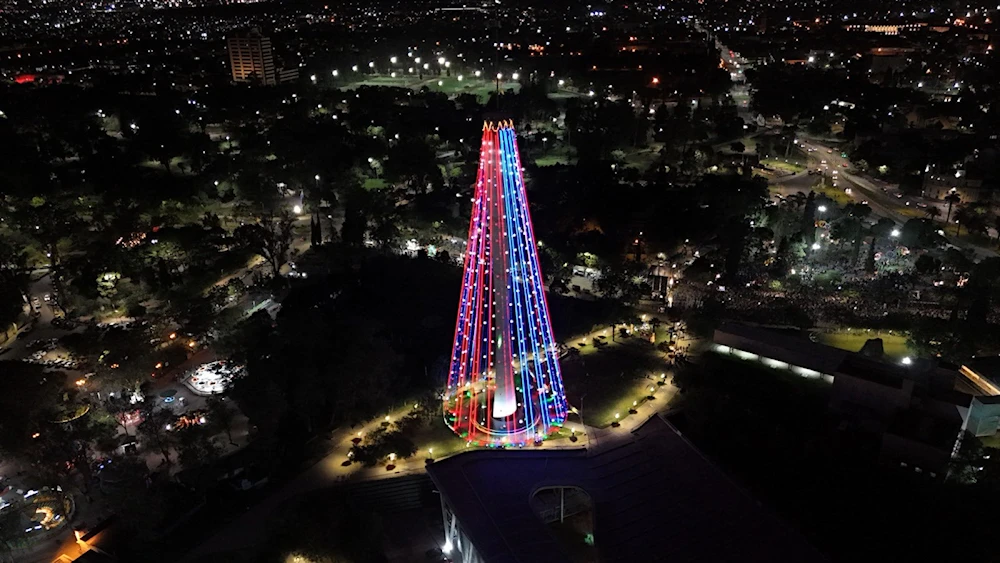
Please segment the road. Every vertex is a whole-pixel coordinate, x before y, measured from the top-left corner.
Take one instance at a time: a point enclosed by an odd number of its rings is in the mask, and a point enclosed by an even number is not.
[[[38,309],[31,305],[32,315],[34,316],[33,323],[20,332],[18,336],[4,346],[4,360],[16,360],[25,358],[29,355],[25,346],[28,342],[36,340],[44,340],[63,336],[73,331],[52,327],[51,322],[55,318],[54,301],[45,302],[44,295],[54,296],[54,292],[51,277],[47,268],[33,271],[31,275],[34,280],[28,288],[29,300],[32,303],[38,302]]]
[[[719,41],[717,37],[706,30],[696,20],[691,20],[691,25],[697,32],[705,34],[712,39],[722,61],[725,70],[729,71],[733,83],[728,94],[737,106],[739,116],[748,124],[754,119],[749,107],[750,97],[744,74],[745,69],[752,68],[747,61]]]
[[[343,427],[334,431],[327,441],[328,454],[317,463],[274,491],[267,497],[244,514],[231,522],[185,557],[182,561],[199,561],[220,553],[251,547],[257,542],[264,541],[273,529],[272,516],[281,512],[279,508],[292,498],[346,481],[361,481],[396,477],[424,472],[429,452],[419,450],[410,458],[397,460],[391,470],[382,465],[371,467],[348,463],[348,453],[353,444],[353,439],[362,437],[382,425],[384,418],[376,417],[357,427]],[[650,379],[637,382],[636,393],[640,396],[646,393],[646,386],[654,386],[656,400],[644,402],[637,407],[635,415],[625,412],[617,427],[596,428],[576,421],[567,421],[566,428],[574,430],[579,438],[576,442],[565,440],[545,441],[539,447],[545,449],[579,449],[591,447],[609,447],[626,436],[656,413],[665,411],[678,390],[669,379],[664,386],[655,386]],[[388,413],[389,420],[399,420],[411,411],[408,405]],[[695,342],[688,340],[685,345]]]
[[[864,178],[852,173],[854,171],[848,159],[841,156],[840,149],[834,149],[815,141],[803,141],[800,146],[807,151],[807,169],[812,172],[820,171],[823,176],[813,175],[806,171],[777,178],[771,182],[772,191],[785,197],[797,192],[807,193],[820,183],[824,177],[838,176],[837,187],[843,189],[855,202],[868,204],[876,215],[889,218],[900,224],[904,223],[910,218],[903,215],[898,208],[900,203],[893,200],[883,191]]]
[[[832,148],[819,139],[808,139],[801,145],[807,149],[814,149],[809,153],[809,165],[811,169],[821,168],[830,172],[838,170],[840,178],[839,187],[851,189],[850,194],[855,201],[867,203],[877,215],[889,218],[901,225],[911,218],[924,216],[912,210],[936,207],[940,210],[939,217],[944,218],[948,214],[947,204],[939,200],[913,197],[900,193],[897,186],[877,181],[860,174],[846,158],[841,156],[839,149]],[[730,71],[733,82],[730,92],[745,122],[754,118],[749,110],[749,93],[743,71],[749,67],[746,60],[720,42],[715,35],[707,31],[695,20],[691,19],[690,24],[698,32],[707,34],[714,41],[726,70]],[[807,193],[820,179],[804,172],[772,181],[772,186],[779,194],[786,195],[800,191]],[[950,244],[971,251],[977,259],[998,256],[996,250],[953,237],[948,237]],[[991,229],[990,236],[1000,236],[1000,232]]]
[[[843,189],[855,202],[867,204],[877,216],[889,218],[901,226],[912,218],[925,218],[924,209],[936,205],[940,210],[940,217],[944,218],[947,213],[947,204],[938,200],[904,195],[898,190],[898,186],[875,180],[859,172],[847,158],[842,156],[840,149],[832,148],[821,140],[800,138],[802,147],[807,150],[809,170],[818,170],[830,178],[836,170],[839,188]],[[797,192],[807,193],[820,182],[821,177],[805,172],[778,177],[771,181],[771,190],[773,194],[785,197]],[[949,231],[946,237],[950,243],[957,247],[971,251],[977,259],[997,256],[996,250],[956,238]],[[942,220],[941,227],[945,226]]]

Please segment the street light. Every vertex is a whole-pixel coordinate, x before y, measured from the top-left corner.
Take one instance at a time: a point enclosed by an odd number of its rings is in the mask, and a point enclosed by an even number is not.
[[[293,213],[297,215],[302,213],[302,207],[297,204],[293,206]]]
[[[901,233],[899,229],[893,229],[890,234],[890,236],[895,237],[899,237]]]
[[[438,60],[439,65],[444,65],[446,61],[447,60],[443,57],[439,57]]]
[[[339,74],[338,70],[333,70],[332,72],[332,76],[335,77],[337,77]]]
[[[818,206],[817,211],[821,213],[825,213],[827,210],[826,206],[820,205],[822,206]]]
[[[398,59],[397,58],[396,56],[392,56],[391,58],[390,56],[390,63],[392,64],[396,64]]]
[[[817,242],[816,242],[811,245],[812,250],[819,250],[821,247],[819,243]]]

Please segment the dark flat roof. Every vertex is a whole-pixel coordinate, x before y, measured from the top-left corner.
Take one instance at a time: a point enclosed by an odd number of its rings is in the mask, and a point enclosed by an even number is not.
[[[719,343],[719,337],[732,336],[748,340],[750,347],[746,351],[770,357],[769,351],[776,349],[791,355],[787,357],[774,358],[828,374],[833,374],[843,361],[851,352],[811,341],[803,334],[791,335],[786,332],[740,323],[728,322],[716,329],[714,340]]]
[[[852,352],[812,341],[803,336],[794,336],[766,328],[739,323],[724,323],[714,334],[714,342],[724,345],[737,344],[741,350],[806,368],[813,369],[832,376],[847,375],[897,389],[902,389],[905,381],[912,381],[916,386],[915,394],[965,406],[971,401],[971,394],[956,389],[956,382],[962,379],[958,373],[958,366],[935,359],[915,359],[911,365],[903,365],[857,352]]]
[[[995,384],[1000,384],[1000,356],[980,356],[970,359],[965,362],[967,366],[974,370],[980,375],[986,378],[991,382]]]
[[[577,486],[590,494],[595,507],[595,544],[602,562],[669,561],[674,562],[719,561],[761,562],[786,561],[806,562],[827,560],[800,535],[738,487],[662,418],[656,415],[630,434],[603,438],[599,450],[486,450],[463,453],[427,466],[429,474],[483,559],[488,563],[525,563],[570,561],[529,503],[534,491],[549,486]]]
[[[857,354],[846,355],[837,370],[837,374],[846,374],[900,390],[907,379],[916,380],[913,376],[916,372],[907,373],[905,367],[889,364]]]

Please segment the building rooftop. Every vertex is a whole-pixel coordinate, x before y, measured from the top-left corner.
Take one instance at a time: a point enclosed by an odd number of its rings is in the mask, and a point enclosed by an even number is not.
[[[962,431],[960,424],[954,421],[932,416],[926,412],[906,411],[896,415],[890,424],[888,429],[889,433],[921,443],[929,445],[941,450],[950,451],[956,442],[956,438]]]
[[[982,377],[986,378],[989,382],[996,385],[1000,385],[1000,356],[979,356],[966,361],[965,364],[972,369]]]
[[[496,563],[569,561],[560,544],[533,510],[530,501],[534,492],[546,487],[578,487],[590,494],[594,507],[594,542],[602,561],[744,561],[823,561],[827,560],[800,535],[738,487],[666,421],[656,415],[631,433],[602,440],[598,450],[488,450],[463,453],[430,465],[427,471],[485,562]]]
[[[742,350],[827,374],[852,376],[895,389],[902,389],[906,380],[915,383],[917,394],[960,405],[968,405],[970,398],[964,387],[956,387],[962,378],[959,374],[959,366],[936,359],[915,359],[907,365],[866,354],[864,349],[860,352],[853,352],[814,342],[805,337],[740,323],[726,323],[715,331],[715,343],[731,344]]]
[[[716,332],[716,342],[720,333],[734,336],[746,340],[745,344],[750,346],[742,349],[768,357],[776,357],[768,353],[776,349],[788,354],[789,358],[781,358],[802,367],[816,370],[828,374],[834,373],[851,352],[811,341],[806,337],[740,323],[724,323]]]

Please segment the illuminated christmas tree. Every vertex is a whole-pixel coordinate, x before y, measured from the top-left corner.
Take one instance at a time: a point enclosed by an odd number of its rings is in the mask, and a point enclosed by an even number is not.
[[[521,445],[543,439],[566,419],[567,405],[558,360],[558,350],[553,336],[525,190],[515,133],[511,121],[484,122],[478,176],[475,191],[448,383],[444,398],[445,421],[454,431],[471,443],[496,446]]]

